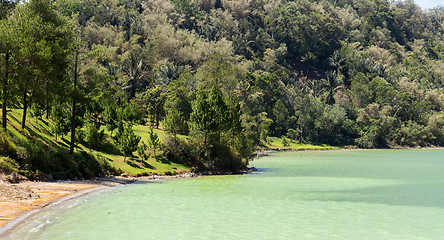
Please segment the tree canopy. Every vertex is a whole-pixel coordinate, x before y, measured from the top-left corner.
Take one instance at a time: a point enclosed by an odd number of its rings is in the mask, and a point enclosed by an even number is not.
[[[2,78],[3,127],[6,123],[6,108],[23,108],[22,128],[26,127],[27,107],[53,113],[55,133],[64,134],[67,128],[61,121],[67,118],[60,107],[74,102],[74,128],[107,126],[111,133],[117,128],[116,139],[123,133],[133,143],[137,142],[128,129],[128,124],[149,122],[151,127],[164,128],[173,135],[184,134],[189,136],[188,145],[196,147],[195,155],[222,159],[222,155],[230,155],[231,163],[251,156],[255,146],[265,145],[270,137],[287,136],[286,143],[290,141],[370,148],[407,146],[444,146],[444,7],[422,10],[413,1],[365,0],[303,0],[297,1],[275,0],[143,0],[129,1],[31,0],[19,4],[3,0],[0,6],[0,69]],[[129,155],[131,148],[122,145],[122,151]],[[222,160],[213,165],[230,165]],[[181,139],[175,139],[177,146],[182,146]]]

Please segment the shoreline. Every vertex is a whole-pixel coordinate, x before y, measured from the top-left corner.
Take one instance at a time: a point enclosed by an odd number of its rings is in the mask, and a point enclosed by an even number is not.
[[[36,182],[26,181],[14,184],[6,183],[0,181],[0,238],[7,235],[12,232],[22,223],[30,217],[49,207],[80,197],[111,187],[121,186],[126,184],[150,182],[169,179],[198,177],[205,175],[192,173],[184,173],[171,176],[155,176],[157,175],[142,177],[115,177],[97,178],[94,180],[58,181],[50,182]]]
[[[0,182],[0,236],[5,235],[9,232],[13,231],[17,226],[29,217],[47,208],[75,198],[83,196],[106,188],[134,182],[134,179],[127,179],[115,177],[109,178],[98,178],[94,180],[65,181],[43,182],[37,182],[25,181],[14,184]]]
[[[260,149],[255,151],[256,156],[258,157],[265,156],[269,154],[283,152],[316,151],[329,151],[350,150],[444,150],[444,147],[439,146],[441,147],[403,147],[381,148],[349,148],[345,147],[331,148],[318,148],[320,149],[315,148],[311,149],[312,148],[280,148]]]
[[[3,224],[0,228],[0,237],[7,235],[12,232],[14,232],[17,227],[27,219],[40,212],[48,208],[65,202],[69,200],[84,196],[96,191],[102,190],[107,188],[107,186],[98,186],[85,189],[79,191],[57,198],[45,205],[40,207],[36,207],[30,210],[27,210],[16,217],[10,220]]]
[[[15,230],[22,223],[30,217],[49,207],[111,187],[134,183],[143,183],[171,179],[200,177],[204,176],[233,174],[238,175],[234,173],[209,172],[195,173],[188,172],[170,176],[160,176],[156,175],[137,177],[125,177],[117,176],[98,178],[91,180],[40,182],[34,182],[26,181],[15,184],[11,184],[0,181],[0,238],[7,235]],[[256,152],[256,158],[279,152],[296,151],[357,150],[444,150],[444,147],[428,147],[426,148],[401,148],[379,149],[349,149],[345,148],[333,149],[282,149],[278,150],[274,149],[261,150]],[[4,189],[21,192],[22,191],[21,195],[16,193],[9,197],[9,192]],[[255,171],[254,167],[238,174],[247,174]]]

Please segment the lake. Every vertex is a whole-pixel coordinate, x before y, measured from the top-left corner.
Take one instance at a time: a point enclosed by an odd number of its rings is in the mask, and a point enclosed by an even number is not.
[[[9,239],[206,239],[442,239],[444,235],[444,150],[341,150],[333,151],[282,152],[257,159],[250,164],[259,169],[258,173],[233,176],[214,176],[194,178],[165,180],[160,182],[134,184],[112,188],[59,204],[28,219]]]

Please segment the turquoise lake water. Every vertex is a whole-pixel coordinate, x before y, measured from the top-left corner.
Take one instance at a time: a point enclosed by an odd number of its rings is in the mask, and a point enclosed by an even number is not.
[[[183,239],[444,239],[444,150],[369,150],[358,151],[287,152],[274,154],[253,161],[251,165],[259,169],[259,173],[234,176],[217,176],[167,180],[155,183],[142,183],[116,187],[57,205],[30,218],[8,239]]]

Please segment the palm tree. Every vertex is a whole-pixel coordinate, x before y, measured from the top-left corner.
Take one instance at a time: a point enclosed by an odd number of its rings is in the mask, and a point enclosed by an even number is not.
[[[331,72],[327,72],[326,77],[327,75],[327,80],[325,80],[325,84],[324,86],[327,93],[327,95],[325,99],[325,103],[331,105],[335,103],[334,94],[341,89],[345,87],[343,80],[343,76],[339,74],[335,71]]]
[[[174,64],[169,63],[164,65],[158,69],[154,76],[155,79],[157,84],[163,87],[166,87],[172,81],[178,78],[184,71],[184,67],[182,66],[178,66]]]

